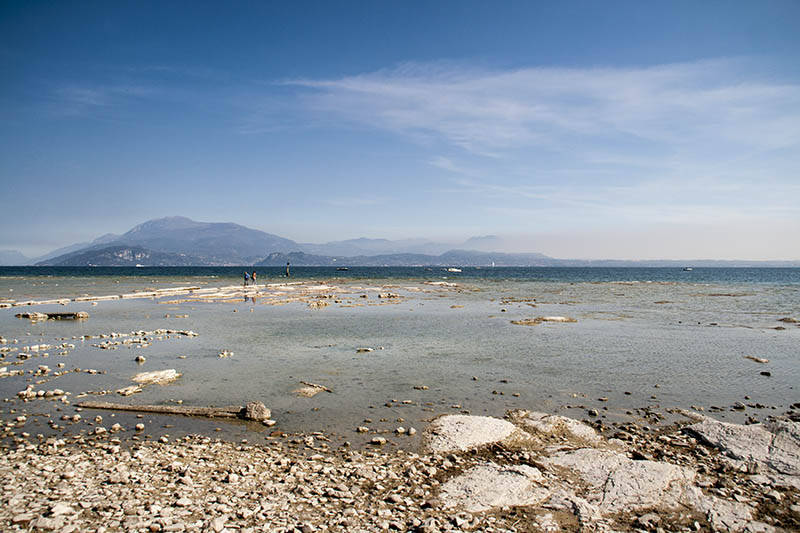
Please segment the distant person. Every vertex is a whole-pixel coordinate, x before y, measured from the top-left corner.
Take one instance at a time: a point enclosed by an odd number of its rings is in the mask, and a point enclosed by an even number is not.
[[[253,271],[251,276],[252,282],[253,285],[257,285],[257,280],[256,282],[257,276],[256,271]]]
[[[247,286],[250,278],[249,274],[246,270],[244,273],[244,286]]]
[[[290,277],[290,264],[291,263],[287,262],[286,267],[285,274],[287,278]]]

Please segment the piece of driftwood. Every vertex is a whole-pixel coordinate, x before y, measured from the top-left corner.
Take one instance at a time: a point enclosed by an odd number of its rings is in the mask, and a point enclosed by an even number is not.
[[[53,312],[49,313],[33,312],[28,312],[16,314],[16,317],[35,321],[42,320],[81,320],[89,318],[89,314],[80,310],[79,312]]]
[[[333,393],[333,391],[325,386],[309,382],[303,381],[299,381],[304,386],[292,391],[296,394],[300,396],[310,398],[321,392]]]
[[[244,407],[235,406],[215,407],[197,407],[177,405],[132,405],[101,401],[85,401],[77,404],[77,407],[85,408],[167,414],[216,418],[238,418],[263,421],[269,419],[271,412],[259,402],[253,402]]]
[[[333,390],[330,389],[322,385],[304,381],[300,381],[301,384],[311,387],[321,389],[321,390],[329,393],[333,393]]]

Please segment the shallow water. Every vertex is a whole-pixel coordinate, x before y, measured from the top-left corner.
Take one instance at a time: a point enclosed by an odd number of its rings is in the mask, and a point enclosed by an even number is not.
[[[424,427],[425,420],[444,412],[502,415],[507,409],[526,408],[555,412],[565,411],[581,418],[591,406],[612,420],[637,407],[729,406],[738,401],[762,403],[777,409],[750,409],[744,414],[759,417],[779,413],[800,398],[800,326],[777,321],[784,316],[800,319],[800,269],[743,269],[700,269],[687,274],[671,269],[574,269],[529,269],[527,277],[511,268],[505,277],[474,270],[463,275],[417,269],[374,269],[363,279],[357,273],[315,269],[305,279],[298,268],[292,281],[312,280],[339,287],[340,304],[312,310],[305,301],[269,306],[269,299],[216,302],[182,301],[178,298],[114,300],[0,309],[0,335],[20,344],[73,342],[77,348],[60,357],[55,349],[12,367],[13,352],[0,365],[33,371],[40,365],[101,369],[105,374],[68,373],[35,388],[61,388],[74,394],[125,387],[136,372],[174,368],[184,375],[168,386],[150,386],[127,399],[117,395],[88,399],[155,404],[181,400],[187,405],[238,405],[258,399],[271,408],[282,432],[324,431],[357,441],[353,429],[371,418],[370,428]],[[185,286],[225,286],[238,281],[238,269],[216,272],[137,272],[123,276],[38,271],[0,272],[0,296],[17,300],[114,294],[146,289]],[[153,340],[150,347],[104,350],[91,346],[102,340],[75,340],[71,337],[157,328],[190,329],[199,337]],[[266,429],[258,425],[146,415],[156,425],[175,425],[160,432],[213,431],[238,439]],[[15,394],[36,377],[0,378],[0,397],[9,398],[2,415],[7,419],[23,411],[47,413],[60,403],[43,400],[18,402]],[[17,312],[26,311],[89,311],[87,321],[49,321],[34,323],[13,317]],[[322,384],[335,391],[306,398],[292,394],[301,380]],[[568,316],[578,322],[520,326],[510,321],[543,316]],[[441,281],[445,277],[458,288],[425,285],[426,280]],[[134,425],[133,414],[113,416],[127,427]],[[44,417],[25,430],[35,433],[46,428]],[[727,410],[717,415],[740,421],[745,415]],[[378,299],[377,294],[389,290],[402,296],[396,299]],[[745,359],[746,354],[769,359],[768,365]],[[232,358],[217,357],[221,349],[235,352]],[[140,353],[147,358],[143,365],[133,361]],[[361,347],[375,348],[371,353],[355,353]]]

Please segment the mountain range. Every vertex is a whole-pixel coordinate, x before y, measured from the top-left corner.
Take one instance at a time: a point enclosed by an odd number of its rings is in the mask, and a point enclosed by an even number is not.
[[[318,244],[302,243],[233,223],[207,223],[176,216],[150,220],[134,227],[122,235],[108,233],[88,242],[78,243],[58,249],[33,260],[14,250],[0,251],[0,265],[79,266],[235,266],[243,265],[282,266],[288,262],[297,266],[585,266],[685,266],[687,261],[564,260],[552,258],[539,253],[501,253],[493,250],[503,247],[503,239],[492,235],[475,237],[454,245],[419,239],[396,240],[359,238]],[[691,261],[692,266],[800,266],[798,261]]]
[[[35,261],[38,266],[133,266],[137,265],[160,266],[174,265],[181,266],[284,265],[288,262],[298,266],[348,265],[371,266],[444,265],[460,264],[466,266],[489,265],[498,259],[501,264],[534,265],[550,259],[540,254],[495,254],[497,259],[490,258],[485,251],[449,250],[450,245],[419,239],[393,241],[385,239],[371,239],[363,238],[318,244],[302,243],[232,223],[213,223],[199,222],[183,217],[168,217],[143,222],[122,235],[107,234],[91,242],[76,244],[56,250]],[[499,242],[498,237],[481,237],[481,242]]]

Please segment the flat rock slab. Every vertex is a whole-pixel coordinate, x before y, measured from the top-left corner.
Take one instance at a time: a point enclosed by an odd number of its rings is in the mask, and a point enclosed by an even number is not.
[[[458,507],[470,512],[481,512],[495,507],[535,505],[549,497],[551,491],[540,485],[544,480],[540,471],[533,467],[526,465],[500,466],[492,462],[475,466],[445,483],[439,493],[444,508]]]
[[[578,450],[558,453],[544,460],[545,465],[566,468],[575,472],[590,490],[586,497],[589,502],[597,505],[600,511],[604,514],[626,511],[637,511],[658,508],[669,509],[679,507],[687,498],[687,491],[691,492],[693,497],[696,490],[693,484],[696,474],[693,470],[666,463],[650,461],[635,461],[618,452],[588,448],[583,448]]]
[[[562,437],[568,440],[573,440],[595,446],[603,443],[604,439],[591,427],[579,421],[566,417],[539,412],[531,412],[523,410],[511,413],[518,424],[531,433],[549,437]]]
[[[721,422],[706,416],[702,422],[686,427],[686,431],[696,436],[706,443],[717,448],[727,456],[733,459],[757,464],[760,468],[769,472],[793,476],[800,476],[800,423],[786,420],[778,420],[763,424],[743,425]]]
[[[724,532],[738,532],[745,531],[749,533],[762,532],[774,532],[775,528],[761,522],[753,521],[752,516],[752,509],[748,504],[724,500],[713,496],[704,495],[698,490],[688,503],[698,511],[705,515],[715,531]]]
[[[169,383],[177,379],[182,375],[173,369],[168,369],[166,370],[146,372],[137,374],[131,379],[135,382],[143,385],[150,384],[157,384],[161,385]]]
[[[521,434],[520,430],[513,424],[507,421],[491,417],[463,415],[448,415],[439,418],[430,424],[427,433],[427,447],[434,452],[464,451],[485,445],[500,442],[510,437],[516,433]]]

